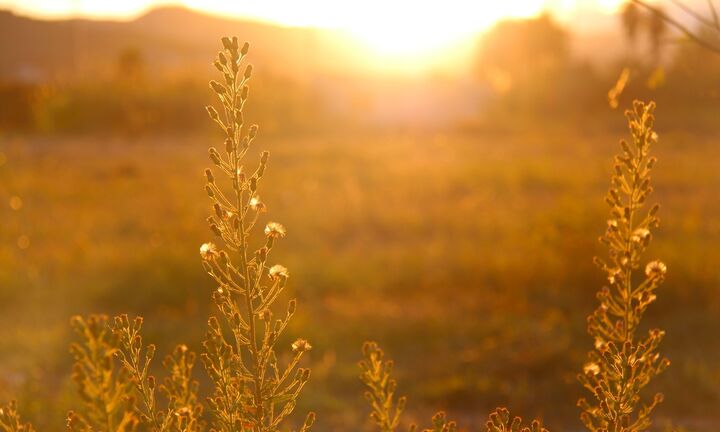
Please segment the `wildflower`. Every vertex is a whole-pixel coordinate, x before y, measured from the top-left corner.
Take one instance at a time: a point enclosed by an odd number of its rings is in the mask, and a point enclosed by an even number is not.
[[[274,222],[269,222],[266,226],[264,231],[267,236],[273,238],[283,238],[286,234],[286,230],[284,226],[278,223]]]
[[[667,266],[663,262],[655,260],[647,264],[645,269],[645,273],[649,278],[654,279],[662,277],[666,274],[667,270]]]
[[[213,243],[209,242],[201,245],[200,250],[200,254],[203,260],[210,260],[216,258],[219,254],[216,245]]]
[[[311,344],[306,340],[301,338],[292,343],[291,347],[292,347],[293,352],[306,352],[311,350],[312,348]]]
[[[273,266],[269,269],[269,275],[272,279],[276,280],[281,279],[285,279],[289,277],[289,273],[287,268],[283,266],[278,264]]]
[[[616,230],[618,228],[618,224],[617,220],[613,219],[611,219],[607,221],[607,223],[608,229],[612,230]]]

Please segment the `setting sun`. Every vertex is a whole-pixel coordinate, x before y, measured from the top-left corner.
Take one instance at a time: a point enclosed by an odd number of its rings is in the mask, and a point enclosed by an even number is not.
[[[434,54],[438,51],[452,47],[503,17],[531,16],[541,12],[542,0],[524,0],[513,3],[492,2],[467,4],[463,7],[445,4],[442,10],[431,4],[411,5],[406,2],[394,2],[382,9],[382,14],[378,14],[375,8],[365,9],[365,13],[350,18],[344,26],[347,31],[378,54],[389,57],[415,57]]]
[[[532,17],[548,10],[558,17],[569,19],[576,12],[586,10],[609,12],[616,9],[621,0],[533,0],[485,1],[449,0],[440,6],[434,2],[420,2],[408,0],[385,1],[377,0],[342,2],[330,0],[312,0],[303,2],[280,0],[234,3],[223,0],[184,0],[172,1],[154,0],[100,1],[86,0],[64,1],[38,0],[0,0],[0,7],[10,6],[19,12],[54,18],[78,16],[126,19],[136,16],[151,8],[166,5],[178,5],[212,14],[257,20],[290,27],[310,27],[339,30],[345,37],[341,40],[354,42],[361,49],[382,60],[396,65],[421,64],[443,52],[447,57],[478,33],[485,30],[500,19]]]

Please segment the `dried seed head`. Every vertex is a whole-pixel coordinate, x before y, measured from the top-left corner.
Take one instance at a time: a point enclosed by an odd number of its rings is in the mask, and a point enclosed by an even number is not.
[[[213,242],[209,242],[201,245],[200,250],[200,254],[203,260],[209,261],[214,259],[219,256],[217,247]]]
[[[293,342],[291,346],[294,353],[295,352],[306,352],[311,350],[312,348],[311,344],[306,340],[301,338]]]
[[[274,222],[269,222],[266,226],[264,231],[267,236],[273,238],[284,238],[286,234],[286,230],[284,226],[278,223]]]
[[[655,279],[664,277],[667,271],[667,266],[662,262],[658,260],[654,260],[647,264],[645,269],[645,273],[648,278]]]
[[[257,196],[255,196],[250,199],[249,205],[253,210],[258,212],[261,213],[266,211],[266,207],[264,203],[261,202]]]
[[[271,279],[276,280],[286,279],[289,277],[289,273],[287,268],[281,265],[277,264],[276,264],[269,269],[269,275]]]

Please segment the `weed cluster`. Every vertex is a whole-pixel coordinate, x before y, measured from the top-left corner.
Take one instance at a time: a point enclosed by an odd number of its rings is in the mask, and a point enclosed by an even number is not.
[[[268,152],[261,152],[256,168],[246,169],[245,158],[258,132],[257,125],[247,126],[242,113],[248,97],[252,66],[244,64],[249,44],[240,45],[237,38],[222,38],[222,48],[213,64],[222,75],[222,82],[210,81],[210,86],[220,102],[220,109],[208,105],[207,111],[224,135],[224,149],[209,148],[209,156],[216,170],[206,169],[206,190],[214,212],[207,220],[221,247],[209,241],[200,247],[202,265],[217,285],[212,294],[218,315],[210,317],[201,359],[213,387],[204,403],[200,403],[198,382],[192,377],[197,355],[180,344],[163,360],[166,376],[160,384],[151,372],[156,347],[143,341],[141,317],[118,316],[112,320],[102,315],[72,318],[71,323],[80,340],[70,348],[75,360],[72,376],[84,405],[67,416],[68,430],[118,432],[135,430],[196,432],[204,430],[268,432],[280,430],[293,411],[311,372],[299,366],[303,355],[312,348],[306,339],[297,339],[283,354],[277,344],[296,311],[295,299],[280,309],[277,304],[290,276],[287,267],[270,262],[271,253],[277,242],[286,236],[286,228],[274,221],[258,226],[267,209],[258,192],[268,163]],[[665,278],[666,265],[656,260],[645,264],[643,280],[638,283],[642,255],[651,240],[650,230],[658,226],[657,206],[643,210],[651,189],[649,174],[656,160],[648,154],[657,137],[652,128],[654,104],[635,103],[627,114],[632,139],[630,143],[622,142],[607,201],[611,208],[611,218],[601,241],[609,247],[608,260],[595,260],[607,276],[609,285],[598,292],[600,305],[588,320],[588,329],[596,344],[579,378],[595,399],[591,402],[581,398],[582,420],[590,432],[638,432],[649,428],[651,411],[663,398],[659,394],[639,409],[642,389],[670,364],[656,352],[664,332],[652,329],[647,336],[638,336],[638,326],[646,309],[656,299],[655,291]],[[392,376],[393,364],[374,342],[363,345],[364,360],[359,363],[372,418],[381,432],[395,432],[401,424],[407,398],[397,396],[397,383]],[[488,416],[487,432],[548,432],[537,419],[525,427],[519,417],[512,417],[507,409],[499,408]],[[31,432],[33,427],[21,422],[15,403],[0,408],[0,432]],[[458,426],[440,411],[424,431],[455,432]],[[308,431],[315,420],[315,413],[308,413],[299,431]],[[254,234],[265,239],[254,247]]]

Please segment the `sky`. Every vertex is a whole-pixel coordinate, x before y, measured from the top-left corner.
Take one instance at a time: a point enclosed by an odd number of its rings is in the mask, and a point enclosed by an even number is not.
[[[394,57],[400,55],[410,58],[453,48],[502,18],[535,16],[547,10],[562,21],[572,22],[573,17],[597,13],[613,13],[624,0],[445,0],[441,2],[434,0],[205,0],[21,0],[0,0],[0,9],[9,9],[20,14],[46,18],[88,17],[92,18],[131,19],[154,7],[166,5],[177,5],[218,15],[251,19],[287,26],[304,26],[336,29],[346,32],[379,54]]]
[[[22,14],[54,18],[77,16],[125,19],[132,18],[153,7],[164,5],[180,5],[195,9],[219,14],[258,19],[286,25],[353,28],[357,26],[359,21],[387,17],[394,20],[400,16],[408,16],[408,11],[412,11],[413,19],[442,18],[449,14],[463,21],[456,24],[464,28],[472,24],[475,28],[486,26],[500,18],[511,16],[530,16],[548,8],[559,14],[570,14],[574,11],[582,10],[613,11],[622,0],[446,0],[442,2],[427,0],[259,0],[252,1],[236,0],[32,0],[0,0],[0,8],[13,10]]]

